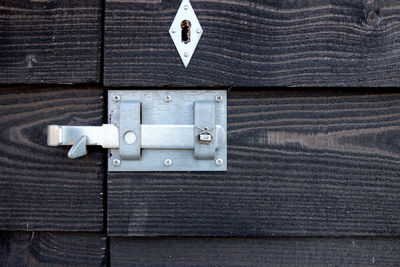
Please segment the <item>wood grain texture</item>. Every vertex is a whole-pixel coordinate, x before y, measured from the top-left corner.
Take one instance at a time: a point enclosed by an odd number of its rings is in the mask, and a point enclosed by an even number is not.
[[[60,0],[56,1],[44,0],[1,0],[0,5],[0,83],[73,83],[98,82],[100,75],[101,5],[101,0]]]
[[[204,31],[200,42],[188,68],[185,69],[169,34],[169,29],[180,4],[180,0],[164,1],[118,0],[106,0],[105,21],[105,53],[104,80],[107,86],[226,86],[233,87],[272,86],[395,86],[400,83],[400,2],[396,0],[323,0],[319,1],[305,0],[248,0],[244,1],[224,0],[192,0],[191,2]]]
[[[13,266],[11,267],[29,266],[105,266],[106,260],[106,238],[100,234],[76,233],[42,232],[0,232],[0,266]]]
[[[89,155],[77,160],[71,160],[67,158],[68,147],[48,147],[46,142],[47,138],[46,127],[51,124],[68,125],[101,125],[103,121],[103,113],[104,103],[101,89],[88,88],[82,89],[71,89],[55,87],[40,90],[27,87],[14,88],[0,89],[0,230],[42,230],[65,231],[103,231],[103,222],[104,154],[100,148],[90,148]]]
[[[386,266],[398,266],[400,259],[400,238],[252,238],[128,238],[116,237],[111,239],[110,256],[111,266]]]
[[[400,235],[400,94],[343,94],[324,92],[273,91],[269,92],[231,92],[228,96],[228,173],[207,172],[201,173],[108,173],[108,235],[149,236],[168,235],[191,236],[389,236]]]

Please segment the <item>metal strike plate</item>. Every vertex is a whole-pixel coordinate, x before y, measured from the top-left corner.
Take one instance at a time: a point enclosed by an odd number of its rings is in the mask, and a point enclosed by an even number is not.
[[[227,101],[226,90],[134,90],[130,91],[122,90],[110,90],[108,94],[108,125],[115,125],[119,130],[119,147],[109,148],[108,161],[108,170],[112,172],[127,171],[227,171]],[[121,151],[125,152],[121,156]]]

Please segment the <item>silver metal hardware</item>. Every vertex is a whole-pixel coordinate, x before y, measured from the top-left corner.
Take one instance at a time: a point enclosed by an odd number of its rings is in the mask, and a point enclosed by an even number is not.
[[[164,100],[166,103],[170,103],[172,101],[172,97],[168,95],[169,96],[166,96],[165,95]]]
[[[227,169],[227,142],[226,138],[227,120],[226,91],[198,90],[164,90],[158,91],[137,90],[133,91],[109,91],[109,100],[119,95],[119,101],[108,101],[108,124],[101,126],[64,126],[52,125],[48,126],[48,146],[72,145],[67,157],[77,158],[87,153],[86,145],[99,145],[105,148],[109,148],[109,156],[108,167],[109,171],[223,171]],[[165,101],[165,96],[169,96],[169,99],[179,99],[179,101],[169,102]],[[221,102],[215,103],[215,95],[221,96]]]
[[[223,99],[223,97],[221,96],[216,96],[216,102],[220,103]]]
[[[175,45],[182,60],[185,67],[187,68],[197,46],[203,32],[199,21],[191,5],[189,0],[182,0],[181,4],[169,31]],[[193,34],[195,30],[197,34]]]
[[[113,162],[113,164],[115,167],[119,167],[121,165],[121,161],[118,159],[114,159]]]
[[[120,96],[118,95],[114,95],[113,98],[114,103],[115,102],[119,102],[120,100]]]
[[[203,129],[195,125],[194,124],[195,128],[196,128],[200,130],[201,132],[196,135],[195,141],[199,143],[199,144],[203,144],[210,145],[214,137],[214,136],[210,131],[213,129],[209,130],[208,127],[206,127]]]
[[[170,159],[166,159],[164,162],[164,166],[166,167],[170,167],[172,164],[172,160]]]

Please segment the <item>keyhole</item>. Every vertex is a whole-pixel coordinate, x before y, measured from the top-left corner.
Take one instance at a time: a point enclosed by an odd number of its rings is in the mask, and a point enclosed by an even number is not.
[[[181,23],[181,40],[186,44],[190,42],[190,34],[191,22],[188,20],[183,20]]]

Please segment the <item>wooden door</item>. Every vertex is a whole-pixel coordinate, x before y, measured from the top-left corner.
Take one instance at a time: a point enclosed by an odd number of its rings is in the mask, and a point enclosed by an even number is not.
[[[180,3],[176,0],[167,1],[113,0],[54,1],[2,0],[0,8],[0,266],[171,266],[208,265],[229,266],[397,266],[400,261],[400,125],[400,92],[395,88],[370,88],[397,86],[400,80],[400,3],[395,0],[335,0],[311,1],[307,0],[191,1],[204,32],[188,68],[185,69],[168,32]],[[228,91],[228,171],[223,173],[207,172],[147,172],[113,173],[107,171],[107,152],[99,147],[90,147],[87,156],[74,160],[67,159],[67,148],[46,146],[46,126],[51,124],[68,125],[100,125],[107,122],[107,90],[112,89],[134,90],[139,89],[157,90],[166,88],[205,89],[221,88]]]

